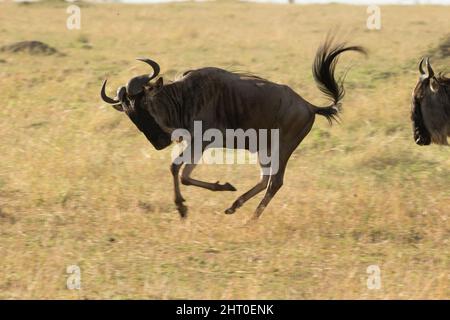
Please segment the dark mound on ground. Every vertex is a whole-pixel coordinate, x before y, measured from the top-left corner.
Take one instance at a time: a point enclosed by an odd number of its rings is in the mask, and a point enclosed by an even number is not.
[[[60,53],[56,49],[42,42],[38,41],[20,41],[22,42],[17,42],[10,45],[0,47],[0,52],[21,53],[27,53],[33,55],[54,55]]]
[[[445,58],[450,57],[450,33],[447,37],[442,40],[436,49],[436,52],[439,58]]]

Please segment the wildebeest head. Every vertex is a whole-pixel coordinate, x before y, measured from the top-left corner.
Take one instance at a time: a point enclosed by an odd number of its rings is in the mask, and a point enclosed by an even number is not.
[[[144,106],[145,97],[144,86],[149,90],[163,83],[161,78],[153,85],[149,84],[151,80],[158,76],[160,69],[159,65],[155,62],[149,59],[142,59],[137,59],[150,65],[153,70],[152,74],[136,76],[128,81],[127,85],[118,88],[116,96],[114,99],[107,96],[105,91],[107,80],[104,81],[101,90],[101,96],[103,101],[111,105],[117,110],[121,112],[125,112],[130,119],[147,138],[157,150],[167,147],[171,142],[170,135],[162,130]]]
[[[413,93],[412,98],[411,119],[413,123],[414,140],[419,145],[428,145],[432,143],[441,144],[447,144],[447,135],[450,134],[450,80],[442,75],[435,75],[428,58],[423,58],[419,64],[419,70],[420,74],[419,79]],[[426,71],[423,69],[423,64],[425,60]]]

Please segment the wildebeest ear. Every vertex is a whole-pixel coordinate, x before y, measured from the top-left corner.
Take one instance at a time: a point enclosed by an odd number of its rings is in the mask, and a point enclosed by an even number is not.
[[[430,79],[430,88],[432,92],[437,92],[439,89],[439,84],[437,80],[434,77]]]
[[[154,87],[158,92],[163,86],[163,79],[161,76],[156,82]]]

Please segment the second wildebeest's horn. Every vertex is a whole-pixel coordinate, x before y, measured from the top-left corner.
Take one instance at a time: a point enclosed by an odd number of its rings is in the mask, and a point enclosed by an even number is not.
[[[434,72],[429,61],[429,60],[428,56],[426,59],[426,65],[428,74],[428,78],[432,78],[434,76]]]
[[[105,91],[107,80],[105,79],[102,86],[101,91],[101,97],[103,100],[105,102],[109,104],[117,104],[121,102],[118,100],[113,99],[107,96]]]
[[[419,64],[419,71],[422,76],[423,74],[424,76],[425,72],[423,68],[423,66],[424,58],[422,58]]]
[[[130,80],[127,85],[127,91],[128,95],[133,96],[138,94],[142,92],[143,88],[146,84],[157,76],[159,75],[160,69],[159,65],[154,61],[150,59],[144,58],[137,58],[137,60],[144,62],[151,66],[153,70],[153,73],[149,75],[143,75],[135,77]]]

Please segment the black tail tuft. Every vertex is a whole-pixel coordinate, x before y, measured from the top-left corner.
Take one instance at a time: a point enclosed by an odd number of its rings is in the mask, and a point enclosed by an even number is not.
[[[340,104],[338,105],[334,105],[326,107],[315,107],[315,113],[320,115],[325,116],[330,124],[331,125],[333,120],[337,122],[339,121],[339,118]]]
[[[314,78],[319,89],[323,93],[332,100],[333,105],[323,108],[316,108],[316,113],[327,117],[328,121],[337,120],[337,116],[340,109],[340,102],[345,94],[343,83],[345,75],[338,80],[336,80],[334,74],[336,65],[338,61],[338,56],[342,53],[348,51],[354,51],[366,54],[366,50],[362,47],[358,46],[345,46],[345,43],[333,45],[333,38],[328,37],[324,44],[317,51],[312,69]]]

